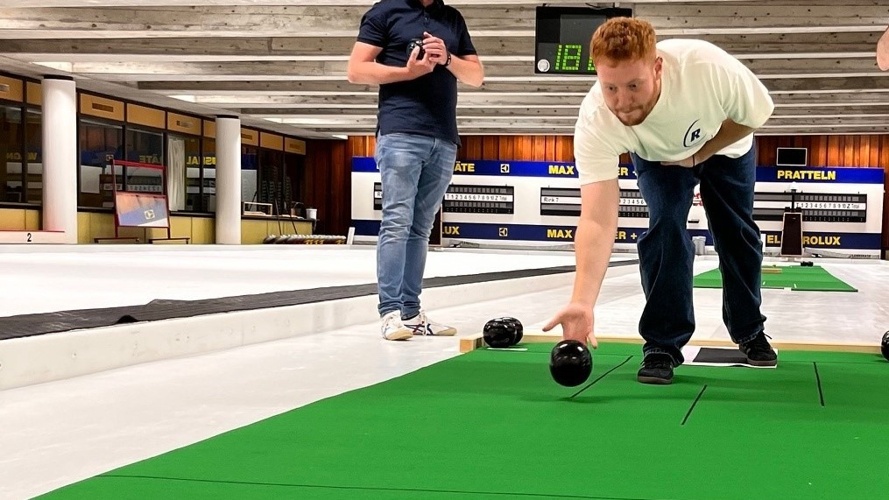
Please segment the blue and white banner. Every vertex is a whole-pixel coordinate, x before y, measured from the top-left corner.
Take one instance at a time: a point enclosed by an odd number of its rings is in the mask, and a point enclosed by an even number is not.
[[[580,211],[580,189],[575,163],[559,162],[469,160],[456,163],[447,206],[442,214],[443,244],[459,241],[497,242],[501,244],[561,244],[572,242]],[[803,210],[804,246],[879,253],[883,221],[884,173],[880,168],[784,168],[764,166],[758,168],[755,188],[754,219],[765,236],[767,247],[779,247],[784,212],[793,209]],[[376,239],[381,215],[380,175],[372,157],[353,158],[352,179],[352,217],[357,237]],[[632,165],[618,165],[620,191],[619,230],[615,236],[615,246],[631,250],[648,225],[649,216],[648,207],[639,190]],[[454,198],[456,191],[474,191],[479,190],[504,196],[504,200],[488,200],[484,202],[509,203],[509,210],[459,210],[455,207],[466,200]],[[705,206],[696,187],[686,229],[693,236],[705,236],[708,246],[712,246]]]

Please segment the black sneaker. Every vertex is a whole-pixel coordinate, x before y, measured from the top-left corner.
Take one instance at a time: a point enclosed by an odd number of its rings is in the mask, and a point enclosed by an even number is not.
[[[777,355],[771,346],[764,332],[760,332],[757,337],[750,341],[739,345],[739,349],[746,355],[748,363],[754,366],[777,366]]]
[[[653,384],[671,384],[673,376],[673,360],[668,354],[660,353],[654,353],[646,356],[638,373],[637,380],[642,383]]]

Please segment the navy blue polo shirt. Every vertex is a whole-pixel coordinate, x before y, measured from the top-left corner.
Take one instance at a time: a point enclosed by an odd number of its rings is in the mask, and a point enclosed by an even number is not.
[[[449,52],[455,57],[476,54],[464,18],[455,8],[444,5],[443,0],[436,0],[426,9],[419,0],[380,0],[362,17],[357,41],[383,48],[376,60],[379,64],[405,68],[409,54],[407,48],[411,39],[423,39],[424,31],[443,40]],[[412,80],[379,85],[378,131],[380,135],[399,132],[426,135],[460,144],[456,121],[457,89],[457,79],[444,65],[437,65],[432,72]]]

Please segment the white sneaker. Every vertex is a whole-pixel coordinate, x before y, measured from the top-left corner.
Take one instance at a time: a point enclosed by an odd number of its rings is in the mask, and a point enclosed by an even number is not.
[[[413,336],[413,330],[410,328],[404,325],[401,319],[401,313],[398,309],[384,315],[381,319],[381,332],[384,339],[391,340],[405,340]]]
[[[452,336],[458,332],[455,328],[429,320],[425,312],[422,309],[417,316],[403,321],[404,327],[411,329],[414,335]]]

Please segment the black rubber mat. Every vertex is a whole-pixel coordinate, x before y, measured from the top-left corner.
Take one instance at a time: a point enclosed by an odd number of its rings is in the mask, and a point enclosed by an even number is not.
[[[373,295],[377,293],[376,283],[370,284],[338,286],[196,300],[178,300],[158,299],[143,305],[74,310],[45,313],[25,314],[0,318],[0,340],[75,330],[110,326],[119,324],[187,317],[210,314],[287,306]],[[575,266],[556,267],[431,278],[424,280],[423,289],[472,283],[477,283],[574,272]],[[610,263],[610,267],[639,264],[637,259]]]

